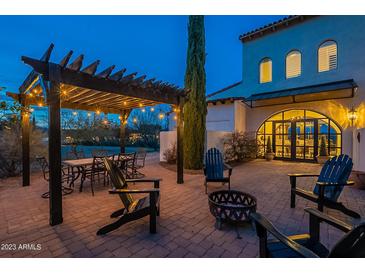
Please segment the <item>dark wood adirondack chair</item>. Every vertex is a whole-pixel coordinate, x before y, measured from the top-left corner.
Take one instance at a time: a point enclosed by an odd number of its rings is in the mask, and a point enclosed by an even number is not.
[[[109,173],[110,179],[114,187],[109,193],[119,195],[119,196],[124,207],[111,214],[111,218],[120,218],[116,221],[103,227],[97,231],[97,235],[103,235],[118,228],[124,224],[144,217],[150,215],[150,233],[156,233],[156,217],[159,216],[159,185],[160,179],[125,179],[124,175],[113,161],[107,158],[104,158],[104,162],[107,172]],[[132,183],[147,182],[154,182],[154,188],[150,189],[128,189],[128,183]],[[132,196],[132,194],[140,194],[143,193],[150,195],[137,199]]]
[[[291,208],[295,208],[296,194],[318,204],[318,208],[321,212],[325,206],[334,209],[338,210],[354,218],[360,218],[359,214],[345,207],[342,203],[338,202],[338,199],[344,187],[345,186],[349,186],[355,183],[348,180],[353,166],[352,159],[347,155],[342,154],[327,161],[322,168],[320,174],[289,174],[291,187],[291,202],[290,204]],[[297,188],[296,183],[296,178],[302,178],[304,177],[318,177],[316,184],[312,192]]]
[[[289,237],[284,235],[276,229],[272,223],[259,213],[252,213],[251,217],[254,221],[256,228],[257,235],[259,238],[259,255],[264,258],[271,257],[287,258],[300,257],[304,257],[313,258],[317,257],[348,258],[365,258],[365,221],[358,226],[354,227],[339,220],[325,214],[314,208],[308,208],[304,210],[309,213],[310,217],[309,226],[309,234],[295,235]],[[328,250],[324,245],[320,243],[320,222],[324,222],[346,233],[335,245],[332,250]],[[276,239],[268,240],[268,234],[271,234]]]
[[[224,184],[228,183],[228,188],[230,191],[230,179],[232,172],[232,167],[225,163],[224,164],[222,153],[216,148],[211,148],[206,152],[205,157],[204,173],[205,177],[205,192],[207,195],[207,187],[208,183],[213,182],[217,183],[216,182]],[[225,170],[228,170],[228,176],[225,176],[224,173]]]

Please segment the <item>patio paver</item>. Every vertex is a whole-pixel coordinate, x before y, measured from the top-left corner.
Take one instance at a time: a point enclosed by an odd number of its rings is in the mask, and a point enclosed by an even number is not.
[[[63,211],[64,223],[54,227],[48,225],[48,200],[39,196],[48,189],[40,173],[33,173],[30,187],[21,187],[21,177],[0,180],[0,242],[1,246],[0,257],[256,257],[258,253],[258,242],[255,232],[249,224],[236,229],[224,224],[221,231],[215,229],[214,225],[215,221],[209,211],[207,197],[204,193],[203,175],[185,175],[185,183],[181,185],[176,184],[176,174],[160,166],[157,154],[152,154],[147,157],[146,168],[142,171],[149,177],[163,177],[161,184],[161,215],[158,220],[157,234],[153,235],[149,234],[148,217],[128,224],[105,236],[96,236],[96,230],[110,222],[109,215],[122,205],[118,197],[107,193],[107,187],[100,186],[96,188],[95,196],[91,196],[90,187],[86,181],[83,193],[76,192],[64,197]],[[247,192],[257,197],[258,203],[258,211],[266,215],[276,226],[287,234],[304,233],[308,228],[308,216],[302,209],[315,204],[298,197],[296,210],[289,207],[290,191],[289,181],[286,174],[292,172],[318,172],[321,166],[314,164],[273,161],[256,160],[233,168],[231,188]],[[340,200],[365,217],[365,192],[350,187],[345,189]],[[341,237],[341,233],[323,224],[321,232],[322,241],[330,247]],[[299,185],[310,189],[314,186],[309,177],[299,181]],[[221,185],[209,184],[208,191],[220,189]],[[348,219],[341,214],[331,210],[331,214],[343,219]],[[15,244],[17,250],[9,250],[5,244]],[[24,246],[24,250],[19,250],[19,244],[35,244]],[[36,244],[41,244],[41,249],[36,251]]]

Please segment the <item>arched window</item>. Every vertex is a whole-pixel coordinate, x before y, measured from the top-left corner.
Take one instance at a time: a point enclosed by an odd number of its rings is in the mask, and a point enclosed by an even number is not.
[[[260,63],[260,83],[264,83],[271,82],[272,80],[272,63],[271,59],[267,58],[264,58]]]
[[[298,51],[294,50],[290,52],[289,52],[286,57],[286,78],[292,78],[297,77],[301,75],[301,53]]]
[[[342,131],[335,121],[320,113],[311,110],[299,109],[292,109],[290,110],[282,111],[273,115],[263,122],[257,132],[258,156],[264,156],[267,150],[268,143],[272,144],[270,149],[274,152],[277,159],[290,159],[300,161],[315,161],[319,151],[321,140],[324,139],[326,148],[329,155],[334,156],[342,154]]]
[[[337,68],[337,46],[336,42],[331,40],[332,41],[327,41],[321,44],[318,50],[318,72],[322,72],[332,70]]]

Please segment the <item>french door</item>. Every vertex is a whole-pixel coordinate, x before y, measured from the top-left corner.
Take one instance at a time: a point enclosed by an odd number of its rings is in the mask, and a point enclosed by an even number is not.
[[[314,161],[315,157],[318,153],[318,119],[307,119],[305,120],[294,120],[273,122],[273,149],[275,153],[275,157],[279,159],[287,159],[305,161]]]

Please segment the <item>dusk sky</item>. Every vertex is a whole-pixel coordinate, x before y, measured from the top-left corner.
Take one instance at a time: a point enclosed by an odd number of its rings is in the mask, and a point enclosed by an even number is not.
[[[125,67],[129,73],[136,72],[140,75],[146,74],[148,78],[155,77],[159,80],[167,81],[183,87],[186,58],[187,36],[187,16],[0,16],[1,33],[0,40],[0,86],[5,86],[8,90],[17,92],[19,86],[30,70],[28,66],[22,63],[20,59],[21,55],[39,58],[52,41],[55,45],[51,60],[58,62],[70,49],[74,50],[74,58],[81,53],[85,54],[84,66],[97,59],[102,60],[98,71],[115,63],[117,69]],[[207,57],[206,62],[207,86],[207,94],[241,80],[242,62],[242,48],[238,36],[243,33],[279,19],[284,16],[206,16],[205,20]]]

